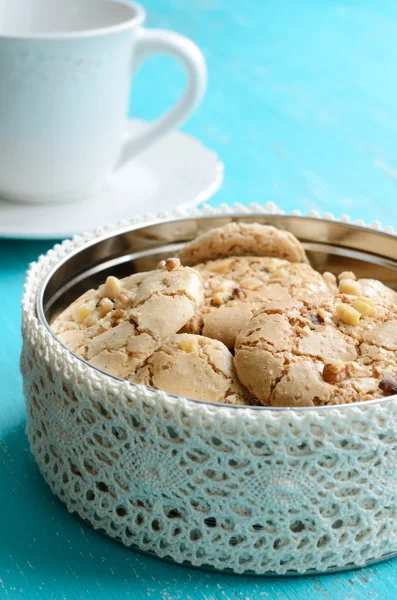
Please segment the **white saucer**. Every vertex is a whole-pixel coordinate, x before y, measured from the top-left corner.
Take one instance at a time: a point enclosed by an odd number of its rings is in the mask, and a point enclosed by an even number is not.
[[[193,206],[206,200],[217,191],[223,181],[223,164],[214,152],[206,148],[197,140],[181,132],[172,132],[139,156],[110,179],[98,195],[81,202],[70,204],[18,204],[0,200],[0,237],[31,239],[56,239],[69,237],[109,223],[132,218],[135,214],[156,213],[180,207]],[[148,125],[142,121],[134,120],[129,122],[128,131],[138,132]]]

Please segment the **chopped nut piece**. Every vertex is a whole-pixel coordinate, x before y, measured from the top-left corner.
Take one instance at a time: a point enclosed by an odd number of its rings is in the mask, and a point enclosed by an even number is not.
[[[359,324],[361,313],[351,306],[345,303],[341,303],[336,306],[336,313],[340,320],[345,323],[349,325],[356,326]]]
[[[237,298],[241,300],[245,298],[247,294],[246,293],[244,290],[239,287],[235,287],[232,291],[232,298]]]
[[[350,279],[355,280],[357,279],[355,274],[353,272],[349,271],[345,271],[341,273],[340,273],[339,277],[338,275],[339,281],[346,279]]]
[[[122,319],[125,317],[125,311],[122,309],[116,309],[118,310],[114,310],[110,316],[112,323],[112,324],[116,324]]]
[[[324,320],[320,315],[319,313],[311,313],[313,314],[308,314],[308,318],[311,323],[313,326],[317,326],[322,324]]]
[[[112,301],[108,298],[104,297],[100,301],[97,306],[99,313],[100,317],[102,318],[112,310],[114,305]]]
[[[338,288],[336,276],[330,272],[324,272],[323,275],[323,279],[330,292],[335,296],[338,292]]]
[[[188,353],[198,353],[198,348],[199,350],[197,339],[192,337],[188,337],[190,338],[181,339],[178,345],[178,347]]]
[[[323,378],[326,382],[331,383],[338,383],[346,379],[353,377],[361,377],[366,376],[365,369],[356,362],[354,361],[343,362],[343,361],[337,359],[335,360],[330,360],[324,365],[323,372]]]
[[[368,297],[364,296],[361,296],[356,299],[367,304],[370,306],[375,306],[375,301],[372,299]]]
[[[379,383],[379,388],[387,395],[392,395],[397,394],[397,377],[387,376],[386,375]]]
[[[368,317],[373,315],[374,311],[374,307],[360,299],[356,299],[352,304],[353,308],[357,310],[357,311],[361,313],[361,315]]]
[[[85,325],[88,327],[90,327],[96,324],[100,318],[99,312],[96,308],[95,310],[91,312],[89,316],[85,319]]]
[[[108,323],[101,323],[98,327],[98,332],[99,334],[103,333],[109,329],[110,328],[110,324]]]
[[[342,381],[346,375],[346,371],[344,363],[340,360],[335,360],[324,365],[322,376],[323,375],[323,380],[329,383],[336,383]]]
[[[108,276],[106,280],[105,288],[105,292],[107,296],[111,299],[116,299],[121,291],[122,290],[122,286],[120,280],[116,277],[112,276]]]
[[[77,306],[76,306],[73,311],[73,317],[76,322],[77,323],[81,323],[89,316],[92,311],[92,307],[87,304],[81,304]]]
[[[132,301],[133,297],[133,295],[131,291],[124,289],[123,289],[118,296],[114,305],[115,309],[125,308]]]
[[[166,264],[166,262],[167,261],[163,260],[159,262],[156,268],[159,270],[165,268]]]
[[[362,288],[360,284],[356,281],[352,279],[346,278],[342,279],[339,283],[339,290],[342,294],[343,293],[356,296],[360,296],[362,292]]]
[[[253,277],[247,277],[243,279],[242,279],[240,283],[240,287],[250,290],[256,290],[262,287],[263,286],[263,282],[257,278]]]
[[[224,292],[226,291],[231,292],[236,286],[236,282],[232,280],[226,280],[219,278],[213,278],[210,282],[211,289],[215,292]]]
[[[323,274],[323,278],[325,282],[330,284],[334,284],[336,285],[337,280],[335,275],[333,273],[329,272],[324,272]]]
[[[179,259],[177,258],[168,258],[165,262],[165,268],[169,271],[171,271],[181,266],[181,263]]]
[[[225,303],[230,299],[231,295],[232,294],[228,291],[222,291],[224,292],[219,292],[215,293],[212,302],[214,306],[220,306]]]
[[[217,273],[222,274],[230,270],[231,269],[232,261],[223,261],[217,263],[210,267],[209,271]]]
[[[280,267],[284,265],[285,265],[285,260],[276,258],[275,257],[269,265],[268,264],[267,271],[270,273],[274,273],[279,270]]]

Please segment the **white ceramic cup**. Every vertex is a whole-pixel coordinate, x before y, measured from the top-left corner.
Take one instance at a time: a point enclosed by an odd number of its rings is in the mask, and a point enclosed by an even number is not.
[[[169,31],[142,29],[146,13],[138,4],[117,0],[0,0],[0,197],[21,202],[66,202],[90,196],[101,187],[110,173],[168,132],[184,122],[200,103],[206,88],[206,66],[200,50],[187,38]],[[123,136],[132,75],[144,60],[154,54],[167,54],[181,62],[186,72],[187,80],[185,91],[178,102],[137,137],[128,140]],[[153,85],[153,93],[162,93]]]

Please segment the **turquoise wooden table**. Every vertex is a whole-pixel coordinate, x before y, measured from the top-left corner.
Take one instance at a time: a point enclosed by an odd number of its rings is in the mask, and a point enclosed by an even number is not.
[[[264,202],[272,199],[286,210],[315,208],[396,225],[397,147],[397,4],[392,0],[331,1],[293,0],[266,1],[254,0],[146,0],[151,26],[172,28],[193,38],[203,49],[209,65],[209,91],[202,107],[185,129],[216,149],[225,162],[226,176],[224,187],[211,202]],[[377,599],[392,600],[397,597],[397,560],[354,572],[326,576],[268,580],[207,573],[163,563],[117,546],[70,516],[42,481],[29,452],[24,431],[25,415],[18,364],[21,340],[19,303],[27,264],[51,246],[50,242],[0,241],[0,493],[0,598],[58,600],[121,600],[128,597],[137,600],[268,600],[348,600]],[[137,76],[132,114],[151,119],[176,98],[183,84],[183,76],[171,60],[156,58]],[[153,96],[153,82],[161,80],[164,93]]]

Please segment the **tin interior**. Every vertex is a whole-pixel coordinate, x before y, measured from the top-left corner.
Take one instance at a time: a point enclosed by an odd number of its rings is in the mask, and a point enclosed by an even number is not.
[[[37,309],[39,317],[48,326],[58,313],[88,289],[97,287],[110,273],[120,277],[155,268],[159,260],[174,255],[183,244],[211,228],[221,226],[233,221],[254,222],[273,225],[291,232],[302,242],[312,266],[320,272],[329,271],[337,274],[344,270],[353,270],[358,277],[378,279],[397,291],[397,236],[348,224],[306,217],[275,215],[236,214],[232,216],[206,216],[195,218],[183,218],[132,226],[104,236],[79,248],[57,264],[44,281],[39,292]]]
[[[47,275],[38,292],[36,308],[39,320],[53,335],[50,324],[61,311],[88,289],[98,287],[110,273],[120,277],[155,268],[160,260],[176,254],[183,244],[209,229],[235,221],[273,224],[279,228],[289,230],[301,240],[312,265],[320,272],[329,271],[337,274],[344,270],[353,270],[358,277],[379,279],[397,291],[397,236],[359,226],[307,217],[280,215],[249,215],[236,213],[232,216],[185,218],[157,221],[140,226],[131,226],[103,236],[82,246],[62,259]],[[250,410],[291,411],[313,411],[312,407],[275,407],[253,406]],[[396,399],[395,395],[356,403],[366,405]],[[315,411],[332,410],[340,405],[316,406]],[[218,404],[216,408],[241,409],[239,405]],[[88,367],[118,380],[123,381],[118,377],[105,372],[92,365]],[[207,401],[190,399],[195,403],[214,405]],[[82,358],[75,355],[78,360],[85,362]]]

